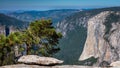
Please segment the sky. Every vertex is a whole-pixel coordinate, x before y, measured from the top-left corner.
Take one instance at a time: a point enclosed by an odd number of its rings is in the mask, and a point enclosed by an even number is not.
[[[110,7],[116,6],[120,6],[120,0],[0,0],[0,10],[42,10],[57,9],[80,9],[95,8]]]

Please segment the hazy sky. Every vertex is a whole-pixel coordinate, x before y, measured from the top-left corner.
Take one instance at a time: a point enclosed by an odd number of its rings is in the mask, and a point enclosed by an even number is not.
[[[41,10],[56,9],[66,9],[64,8],[70,9],[68,8],[72,9],[77,8],[75,9],[79,8],[77,9],[84,8],[92,8],[103,7],[116,6],[120,6],[120,0],[0,0],[0,9],[5,10]]]

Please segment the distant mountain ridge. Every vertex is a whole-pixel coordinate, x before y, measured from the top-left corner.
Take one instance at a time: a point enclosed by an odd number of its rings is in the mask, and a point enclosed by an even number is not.
[[[24,22],[14,18],[8,16],[4,14],[0,13],[0,25],[4,25],[10,27],[8,26],[12,26],[20,28],[26,27],[28,24],[28,22]]]
[[[53,23],[55,24],[62,20],[66,17],[73,13],[80,11],[76,9],[61,9],[59,10],[55,10],[41,11],[25,11],[20,13],[19,11],[19,13],[15,12],[6,14],[7,15],[11,17],[12,17],[16,18],[20,20],[29,22],[40,19],[52,19]]]

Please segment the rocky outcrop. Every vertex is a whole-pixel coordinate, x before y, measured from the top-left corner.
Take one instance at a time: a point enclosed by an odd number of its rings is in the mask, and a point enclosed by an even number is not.
[[[120,60],[120,12],[106,11],[104,12],[103,12],[90,19],[89,18],[88,24],[87,39],[85,44],[84,47],[83,51],[79,59],[81,61],[82,59],[82,61],[89,58],[94,57],[94,58],[98,58],[97,61],[98,62],[95,62],[97,66],[101,66],[99,65],[104,61],[108,62],[109,63],[119,60]]]
[[[25,55],[27,56],[23,56],[18,59],[18,63],[19,62],[30,64],[34,64],[45,65],[54,65],[63,63],[63,61],[50,57],[42,57],[35,55]]]
[[[117,62],[113,62],[109,65],[111,66],[118,67],[120,67],[120,61],[115,61]]]
[[[3,35],[7,34],[5,32],[5,26],[0,25],[0,34],[5,34]]]
[[[15,32],[19,30],[13,26],[0,25],[0,34],[3,34],[7,36],[8,35],[13,32]],[[1,24],[1,23],[0,22],[0,24]]]
[[[45,66],[33,65],[28,65],[22,64],[18,64],[16,65],[12,65],[4,66],[0,67],[1,68],[104,68],[102,67],[98,67],[86,66],[73,65],[65,65],[53,66]],[[118,67],[109,67],[112,68],[120,68]],[[110,68],[108,67],[103,67],[106,68]]]
[[[9,26],[9,33],[17,32],[19,30],[17,28],[13,26]]]

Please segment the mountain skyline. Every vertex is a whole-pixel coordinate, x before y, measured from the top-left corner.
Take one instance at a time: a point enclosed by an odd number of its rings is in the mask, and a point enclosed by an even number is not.
[[[18,10],[44,10],[59,9],[85,9],[100,8],[109,7],[120,6],[120,0],[100,0],[102,1],[95,0],[89,1],[91,0],[18,0],[20,1],[16,0],[0,0],[0,10],[11,10],[9,11]]]

